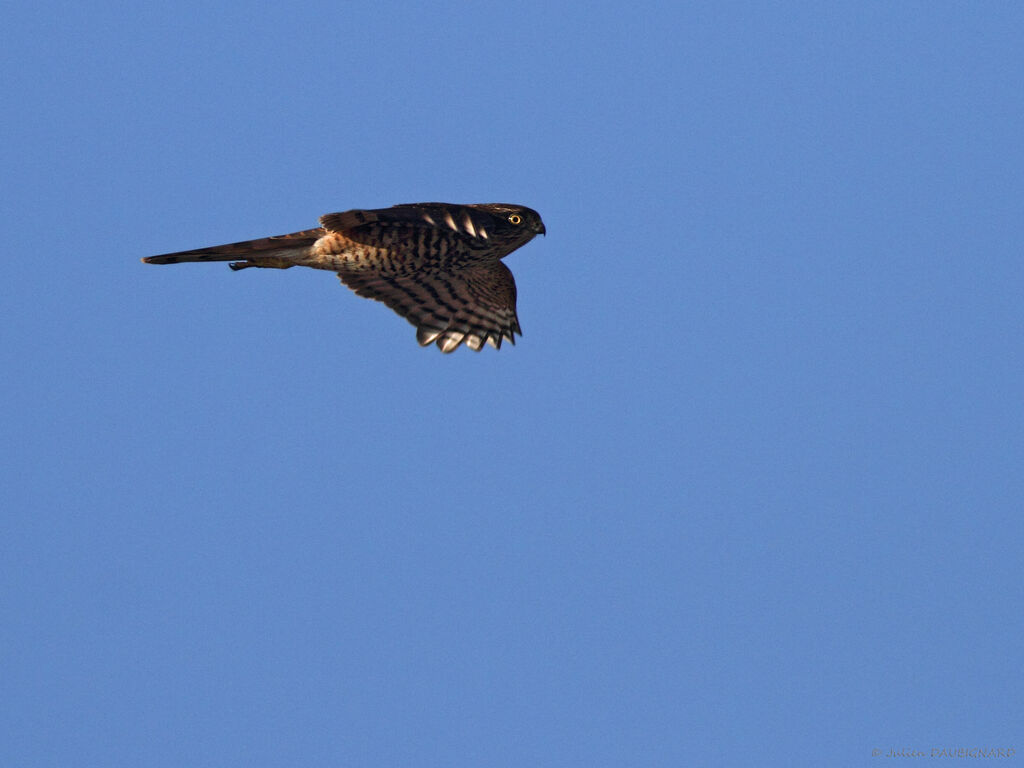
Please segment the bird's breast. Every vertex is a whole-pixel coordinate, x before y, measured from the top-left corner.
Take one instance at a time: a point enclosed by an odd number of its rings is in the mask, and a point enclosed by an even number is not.
[[[362,228],[351,235],[339,232],[328,232],[318,239],[310,250],[311,267],[336,271],[354,271],[371,270],[398,276],[425,270],[458,269],[483,261],[494,260],[494,256],[472,247],[465,239],[435,228],[393,226],[387,227]]]

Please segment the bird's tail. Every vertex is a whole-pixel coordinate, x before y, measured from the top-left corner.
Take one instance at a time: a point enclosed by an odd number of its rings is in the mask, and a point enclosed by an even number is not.
[[[286,268],[303,263],[303,258],[309,254],[311,247],[326,231],[322,228],[222,245],[142,258],[143,263],[156,264],[173,264],[185,262],[204,262],[229,261],[232,269],[242,269],[248,267]]]

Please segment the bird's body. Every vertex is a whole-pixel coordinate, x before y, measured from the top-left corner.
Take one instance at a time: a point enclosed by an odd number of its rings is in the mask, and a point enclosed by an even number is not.
[[[452,352],[462,343],[477,351],[486,343],[498,348],[504,338],[514,344],[514,335],[521,332],[516,312],[516,291],[512,274],[499,260],[546,230],[538,214],[530,208],[506,204],[471,204],[419,203],[372,210],[354,210],[322,216],[320,228],[254,240],[145,258],[145,263],[168,264],[184,262],[229,261],[233,270],[255,267],[284,269],[299,265],[333,271],[359,295],[382,301],[417,327],[417,338],[422,346],[435,342],[443,352]]]

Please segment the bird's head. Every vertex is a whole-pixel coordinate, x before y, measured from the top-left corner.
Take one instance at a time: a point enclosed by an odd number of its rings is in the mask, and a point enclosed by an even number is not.
[[[487,227],[488,235],[506,246],[509,253],[525,244],[539,234],[546,235],[546,229],[540,215],[532,209],[524,206],[502,203],[490,203],[466,206],[491,215],[491,221]]]

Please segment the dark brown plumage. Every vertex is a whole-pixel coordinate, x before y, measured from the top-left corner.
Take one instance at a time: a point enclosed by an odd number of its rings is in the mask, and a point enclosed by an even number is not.
[[[286,269],[296,265],[335,271],[343,282],[361,296],[381,301],[417,327],[417,339],[421,345],[436,343],[443,353],[453,352],[462,342],[478,352],[486,342],[499,349],[503,338],[514,344],[521,331],[516,312],[516,289],[512,274],[500,260],[546,230],[539,214],[527,207],[507,204],[474,204],[418,203],[371,210],[354,210],[322,216],[320,228],[273,237],[144,258],[145,263],[168,264],[183,262],[230,261],[232,270],[254,267]]]

